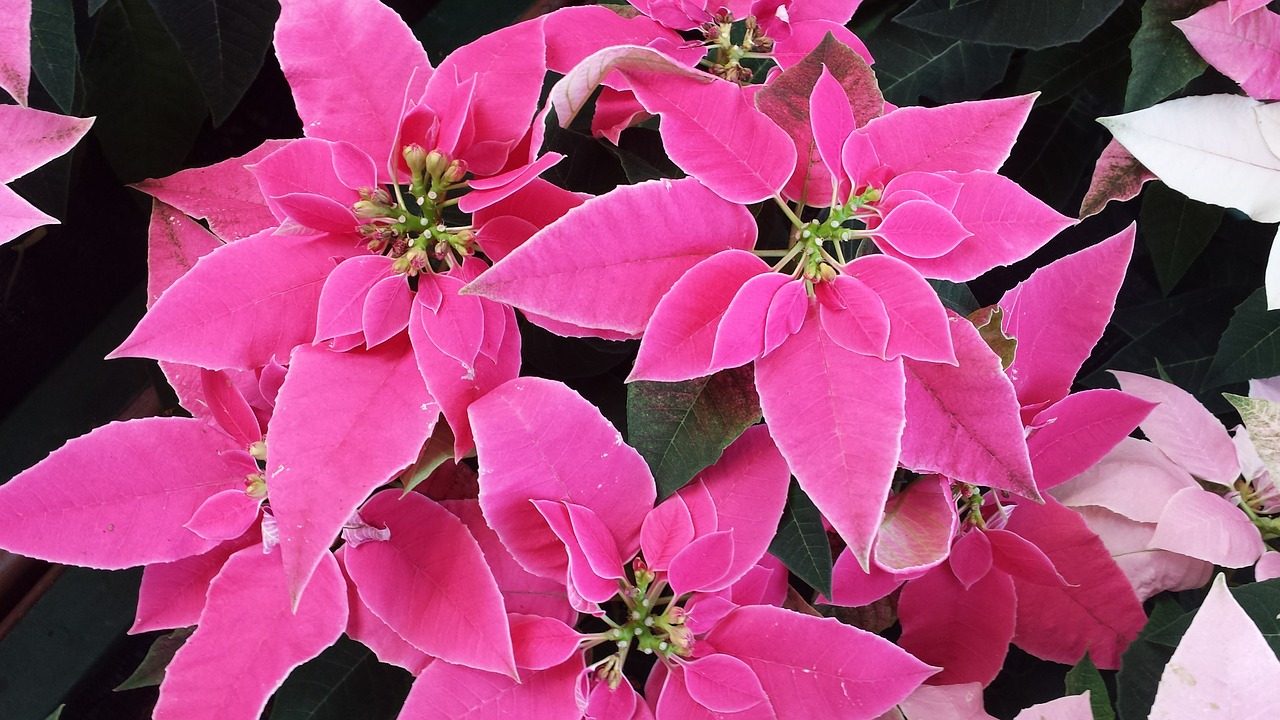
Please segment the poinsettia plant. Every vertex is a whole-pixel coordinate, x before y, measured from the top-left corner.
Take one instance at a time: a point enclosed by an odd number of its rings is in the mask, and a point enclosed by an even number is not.
[[[183,412],[107,424],[75,439],[0,487],[0,549],[45,560],[102,569],[143,568],[132,633],[169,632],[150,659],[156,718],[286,715],[291,681],[357,642],[370,663],[400,679],[399,718],[950,718],[987,717],[1015,648],[1039,664],[1074,665],[1064,691],[1013,703],[1003,716],[1085,718],[1111,709],[1103,672],[1131,678],[1151,643],[1173,642],[1160,600],[1205,587],[1216,565],[1243,591],[1276,574],[1275,409],[1264,386],[1229,399],[1247,429],[1230,434],[1202,401],[1176,385],[1114,366],[1118,389],[1090,379],[1122,313],[1141,225],[1081,223],[1012,177],[1021,136],[1056,89],[1023,84],[907,103],[875,44],[859,38],[858,0],[664,0],[561,8],[488,32],[434,61],[396,11],[374,0],[284,0],[270,39],[299,118],[302,137],[269,139],[242,155],[132,184],[150,199],[146,313],[110,356],[155,360]],[[1219,575],[1159,684],[1146,683],[1152,717],[1181,717],[1232,690],[1174,687],[1184,672],[1221,674],[1196,657],[1208,626],[1240,636],[1267,663]],[[1265,57],[1239,61],[1208,27],[1215,21],[1251,37],[1269,22],[1266,8],[1233,2],[1206,8],[1181,25],[1198,49],[1249,92],[1267,97]],[[0,105],[16,147],[0,156],[9,180],[74,146],[90,121]],[[1146,179],[1136,160],[1173,177],[1130,144],[1105,154],[1093,203],[1135,194]],[[5,90],[25,102],[27,55],[0,54]],[[965,8],[922,0],[898,18],[930,28],[927,10],[965,24]],[[1007,10],[965,42],[1004,45]],[[1252,191],[1218,188],[1257,220]],[[614,161],[608,182],[584,182],[604,156]],[[45,217],[15,209],[12,235]],[[1266,105],[1248,100],[1267,140]]]

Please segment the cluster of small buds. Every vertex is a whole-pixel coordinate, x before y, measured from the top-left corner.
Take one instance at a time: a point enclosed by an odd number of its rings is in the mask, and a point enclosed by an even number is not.
[[[756,53],[767,53],[773,51],[774,41],[762,34],[754,16],[748,16],[743,22],[745,31],[740,44],[733,41],[734,20],[731,14],[720,14],[701,28],[708,45],[716,50],[716,60],[710,66],[709,70],[712,74],[737,84],[743,85],[751,83],[755,74],[754,70],[741,64],[742,60]]]
[[[265,462],[267,455],[267,449],[265,440],[258,440],[250,445],[248,448],[248,453],[256,460],[260,462]]]
[[[256,500],[260,500],[266,497],[268,493],[267,483],[264,476],[259,473],[253,473],[248,475],[244,479],[245,493],[248,497]]]

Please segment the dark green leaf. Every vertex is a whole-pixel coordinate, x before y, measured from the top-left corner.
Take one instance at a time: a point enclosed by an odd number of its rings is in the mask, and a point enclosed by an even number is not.
[[[966,284],[937,279],[929,279],[929,283],[937,293],[944,306],[959,314],[967,316],[979,308],[979,302]]]
[[[128,182],[171,174],[179,168],[202,126],[207,113],[195,81],[173,41],[145,0],[112,0],[97,15],[93,37],[86,52],[84,66],[87,113],[98,116],[93,131],[120,180]]]
[[[789,487],[787,503],[777,532],[769,547],[769,552],[784,563],[787,568],[799,578],[829,598],[832,591],[832,561],[830,545],[818,509],[793,478]]]
[[[1129,112],[1152,106],[1181,89],[1190,81],[1203,73],[1207,65],[1172,22],[1187,17],[1217,0],[1147,0],[1143,3],[1141,25],[1130,45],[1131,67],[1123,110]]]
[[[269,720],[347,720],[351,718],[366,720],[392,720],[398,713],[413,681],[412,675],[400,668],[380,663],[372,652],[358,642],[344,636],[322,654],[295,670],[275,694]]]
[[[753,366],[747,365],[691,380],[673,383],[635,382],[627,385],[627,419],[630,443],[648,462],[657,483],[659,499],[679,489],[697,473],[717,460],[728,445],[762,417],[755,388]]]
[[[1066,675],[1065,682],[1065,695],[1078,695],[1086,691],[1090,691],[1090,702],[1094,720],[1114,720],[1115,714],[1111,706],[1109,695],[1106,685],[1099,671],[1087,653]]]
[[[274,26],[281,10],[275,0],[148,0],[154,12],[176,43],[198,83],[215,126],[221,124],[236,106],[261,69],[265,55],[271,44]]]
[[[1086,93],[1076,93],[1064,97],[1052,103],[1036,107],[1032,112],[1009,159],[1001,171],[1050,206],[1060,208],[1076,206],[1088,185],[1096,158],[1102,148],[1105,131],[1094,120],[1099,114],[1095,98]],[[1085,152],[1082,148],[1096,149]]]
[[[895,18],[896,22],[937,35],[987,44],[1039,49],[1081,40],[1104,22],[1120,5],[1123,0],[961,0],[954,2],[947,0],[919,0]]]
[[[1231,293],[1224,289],[1213,288],[1184,293],[1175,297],[1117,310],[1112,319],[1113,324],[1133,339],[1122,346],[1104,366],[1085,379],[1085,384],[1091,387],[1114,387],[1106,369],[1124,370],[1150,376],[1158,376],[1157,365],[1165,371],[1175,384],[1185,388],[1201,388],[1212,364],[1218,341],[1228,322],[1221,308],[1231,302]],[[1199,397],[1202,402],[1211,401],[1212,396]],[[1218,406],[1226,403],[1219,398]]]
[[[918,32],[891,22],[884,22],[862,37],[877,61],[874,67],[884,98],[898,105],[918,105],[927,100],[932,103],[946,103],[972,99],[995,85],[1005,74],[1012,52],[1011,48],[977,44]]]
[[[1169,294],[1206,247],[1221,222],[1223,208],[1198,202],[1170,189],[1161,182],[1153,182],[1147,187],[1142,199],[1142,208],[1138,227],[1151,254],[1161,289],[1164,294]]]
[[[1114,97],[1116,103],[1112,107],[1118,106],[1124,91],[1124,79],[1128,74],[1129,61],[1128,45],[1139,24],[1139,16],[1135,7],[1125,6],[1081,42],[1030,52],[1023,57],[1012,94],[1019,94],[1038,91],[1042,94],[1036,101],[1041,104],[1048,104],[1069,94],[1086,93],[1091,96]]]
[[[180,628],[159,637],[154,641],[140,665],[131,675],[114,689],[120,691],[160,685],[164,678],[165,671],[177,651],[182,647],[196,628],[189,628]]]
[[[87,9],[89,16],[94,16],[109,0],[89,0]]]
[[[79,56],[75,34],[73,5],[70,0],[33,0],[31,7],[31,56],[32,70],[52,99],[64,113],[73,114],[77,74],[79,67]]]
[[[455,49],[492,31],[513,23],[528,9],[531,0],[487,0],[483,5],[483,11],[479,11],[475,0],[440,0],[422,20],[413,25],[412,29],[416,37],[424,44],[433,65],[439,64],[441,60]]]
[[[1262,378],[1280,375],[1280,311],[1267,311],[1265,289],[1259,288],[1237,307],[1226,330],[1223,334],[1205,384],[1206,389],[1255,378]]]
[[[1270,580],[1264,582],[1252,583],[1229,589],[1233,597],[1257,626],[1273,651],[1280,655],[1280,591],[1280,580]],[[1150,634],[1147,639],[1151,642],[1173,648],[1177,646],[1199,609],[1186,613]]]
[[[1150,641],[1150,637],[1181,617],[1183,610],[1176,601],[1165,595],[1158,598],[1144,628],[1122,655],[1120,671],[1117,675],[1117,701],[1116,706],[1120,720],[1145,720],[1148,716],[1153,703],[1158,683],[1165,667],[1173,653],[1173,649]]]
[[[676,179],[684,177],[684,173],[668,159],[658,131],[652,129],[639,127],[631,127],[624,130],[619,137],[620,145],[605,144],[606,148],[615,155],[620,163],[629,183],[633,184],[653,179],[668,178]]]

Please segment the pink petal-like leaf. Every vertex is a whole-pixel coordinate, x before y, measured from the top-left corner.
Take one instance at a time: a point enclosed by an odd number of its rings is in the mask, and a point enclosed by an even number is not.
[[[975,583],[985,577],[993,567],[992,547],[985,531],[970,530],[960,537],[952,547],[948,562],[952,573],[966,591]]]
[[[769,606],[745,606],[732,611],[706,637],[707,642],[720,652],[739,658],[754,670],[771,704],[780,718],[827,717],[874,717],[890,708],[936,671],[884,639],[828,618],[818,618]]]
[[[233,241],[248,237],[280,224],[268,208],[257,180],[245,166],[254,164],[288,144],[287,140],[267,140],[250,152],[206,167],[187,169],[164,178],[144,180],[133,187],[195,218],[207,220],[213,232],[224,241]]]
[[[957,516],[952,499],[950,481],[940,478],[921,478],[890,498],[887,503],[874,554],[876,564],[883,569],[899,573],[920,570],[937,564],[946,558],[957,523]]]
[[[660,129],[670,160],[725,199],[737,203],[751,203],[773,196],[784,184],[795,166],[795,149],[789,135],[748,103],[738,85],[685,67],[658,51],[641,46],[619,46],[599,51],[583,61],[552,88],[549,101],[556,110],[558,122],[566,127],[602,80],[612,72],[620,74],[645,110],[663,117]]]
[[[404,639],[427,654],[452,663],[498,673],[516,674],[512,641],[501,595],[478,544],[460,520],[436,503],[417,493],[402,494],[390,491],[377,494],[362,506],[360,515],[372,524],[392,531],[386,542],[368,542],[345,548],[345,566],[366,605]]]
[[[482,298],[466,297],[457,294],[458,280],[440,276],[441,286],[450,290],[448,300],[442,293],[440,306],[434,311],[423,301],[428,295],[421,290],[431,284],[424,279],[419,286],[409,320],[409,336],[418,368],[427,390],[438,404],[454,434],[455,457],[460,458],[475,447],[466,411],[474,401],[492,389],[518,375],[520,364],[520,336],[515,327],[514,310]],[[480,352],[486,343],[482,334],[485,316],[490,312],[507,316],[502,324],[511,331],[504,332],[492,357]],[[464,363],[435,343],[438,337],[454,355],[465,355],[475,350],[469,363]],[[458,320],[460,314],[472,324]],[[435,332],[435,337],[429,335],[428,327]]]
[[[400,720],[502,720],[515,717],[577,719],[582,715],[575,699],[575,689],[584,665],[580,654],[561,664],[542,670],[522,670],[519,682],[505,675],[490,673],[444,662],[433,662],[416,680],[399,715]]]
[[[721,320],[735,295],[750,278],[769,271],[769,266],[753,254],[739,249],[719,253],[696,265],[683,275],[659,301],[643,337],[629,380],[676,381],[709,375]]]
[[[1008,371],[1023,406],[1056,401],[1066,396],[1077,372],[1092,351],[1110,318],[1132,252],[1135,229],[1133,225],[1100,243],[1046,265],[1003,296],[998,304],[1004,310],[1002,330],[1018,340],[1016,356]]]
[[[886,352],[888,358],[903,356],[918,360],[953,364],[957,362],[951,340],[948,317],[936,293],[920,273],[904,262],[886,255],[869,255],[855,260],[846,266],[845,273],[871,287],[880,297],[889,319],[890,331]]]
[[[536,110],[546,68],[542,20],[538,19],[499,29],[464,45],[445,58],[427,85],[424,101],[443,114],[466,114],[468,127],[478,141],[458,148],[458,155],[469,164],[471,171],[479,175],[492,175],[503,169],[508,158],[508,150],[525,135]],[[520,56],[521,62],[511,63],[512,56]],[[460,97],[468,94],[469,98],[464,102]]]
[[[883,507],[897,466],[904,423],[905,383],[901,360],[886,361],[850,352],[836,344],[819,329],[815,311],[811,311],[799,333],[756,363],[756,382],[764,415],[777,444],[801,486],[849,545],[864,568],[868,565],[873,541],[879,527]],[[811,376],[804,368],[826,368],[826,372]]]
[[[260,502],[246,495],[242,488],[234,488],[218,492],[207,499],[183,526],[204,538],[212,540],[227,540],[239,537],[245,533],[258,517]]]
[[[1155,523],[1139,523],[1100,507],[1087,506],[1074,509],[1084,518],[1090,530],[1099,536],[1142,602],[1165,590],[1176,591],[1203,587],[1209,582],[1213,569],[1212,563],[1172,552],[1149,548],[1150,541],[1155,531]]]
[[[1036,415],[1031,422],[1035,429],[1027,439],[1036,485],[1042,491],[1058,486],[1092,467],[1134,430],[1153,407],[1151,403],[1139,397],[1109,389],[1095,389],[1069,395]]]
[[[759,357],[764,353],[767,313],[775,294],[793,280],[787,275],[771,272],[755,276],[743,283],[727,308],[718,326],[710,370],[717,370],[743,365]]]
[[[942,667],[942,671],[930,678],[931,684],[957,684],[975,681],[988,686],[1002,668],[1015,627],[1015,607],[1018,603],[1011,577],[1001,572],[989,572],[967,588],[958,580],[947,565],[941,565],[923,576],[907,583],[899,597],[898,612],[904,630],[897,644],[926,663]]]
[[[964,240],[972,235],[946,208],[929,200],[909,200],[894,207],[872,231],[904,256],[912,258],[937,258],[951,251]]]
[[[928,718],[932,720],[997,720],[992,716],[986,713],[983,707],[983,689],[981,683],[967,683],[960,685],[922,685],[899,704],[899,708],[910,718]],[[894,720],[893,715],[882,716],[882,720]]]
[[[1246,614],[1228,590],[1224,576],[1219,574],[1163,672],[1150,714],[1151,720],[1176,720],[1190,717],[1265,718],[1280,704],[1280,662],[1253,620]]]
[[[217,544],[182,527],[206,499],[222,490],[242,489],[245,476],[258,468],[229,436],[199,420],[182,418],[148,418],[106,425],[68,443],[36,465],[0,486],[0,548],[49,561],[106,569],[116,569],[173,560],[205,552]]]
[[[770,702],[758,703],[738,712],[716,712],[704,706],[692,697],[685,683],[684,675],[677,673],[667,674],[665,667],[659,672],[656,667],[645,687],[646,698],[656,698],[654,705],[654,715],[663,718],[681,718],[681,720],[778,720],[779,716],[774,710]]]
[[[1052,562],[1067,584],[1056,586],[1029,582],[1013,577],[1018,599],[1018,620],[1014,641],[1019,647],[1040,658],[1068,664],[1076,663],[1087,651],[1100,669],[1118,669],[1121,654],[1145,623],[1146,616],[1132,588],[1097,536],[1090,532],[1079,515],[1050,499],[1042,505],[1022,501],[1013,513],[1006,528],[1037,545]]]
[[[734,552],[735,546],[733,530],[722,530],[698,537],[674,556],[668,571],[668,577],[671,588],[678,595],[698,591],[714,591],[727,586],[726,575],[734,563]]]
[[[245,449],[263,439],[263,433],[255,414],[244,396],[235,385],[227,373],[200,369],[202,392],[204,403],[219,426]]]
[[[0,89],[6,90],[22,107],[27,105],[31,64],[31,16],[32,4],[31,0],[13,0],[6,4],[5,11],[0,17],[0,35],[8,39],[0,47]]]
[[[717,712],[740,712],[768,699],[754,671],[743,661],[730,655],[718,653],[682,664],[685,685],[690,697],[708,709]]]
[[[337,549],[334,554],[346,580],[348,604],[348,622],[345,631],[349,637],[363,644],[374,652],[380,662],[402,667],[416,676],[434,659],[412,645],[390,627],[366,605],[345,567],[345,556],[346,550],[345,546]]]
[[[804,281],[797,279],[784,284],[772,297],[765,317],[764,336],[764,355],[769,354],[790,337],[799,331],[808,313],[810,301]]]
[[[535,615],[513,614],[508,615],[517,666],[524,669],[542,670],[565,662],[577,651],[579,643],[585,637],[574,631],[572,627],[557,619]]]
[[[994,172],[1004,163],[1036,99],[1036,93],[1014,97],[948,104],[936,107],[902,107],[870,122],[864,128],[882,162],[897,174],[913,171],[953,171],[961,173],[978,170]]]
[[[570,509],[577,508],[580,518],[590,511],[580,506],[547,500],[530,500],[531,504],[536,508],[567,550],[568,566],[565,582],[570,592],[571,603],[581,601],[580,609],[587,612],[597,612],[589,605],[599,605],[618,593],[617,578],[623,577],[622,563],[612,537],[596,518],[590,524],[582,523],[591,535],[583,541],[579,539],[579,531],[570,514]],[[606,536],[601,542],[600,533]]]
[[[1104,149],[1096,163],[1089,187],[1083,200],[1078,215],[1081,220],[1098,213],[1112,200],[1124,202],[1137,196],[1145,183],[1157,177],[1144,167],[1119,141],[1112,139]]]
[[[797,150],[799,161],[783,192],[788,198],[803,199],[810,205],[825,206],[830,202],[834,176],[848,184],[841,163],[838,145],[836,157],[823,158],[816,141],[813,114],[813,97],[818,80],[826,72],[836,81],[846,109],[851,111],[852,125],[860,125],[881,114],[884,102],[873,73],[860,53],[833,37],[823,36],[809,54],[788,67],[755,95],[755,105],[790,136]],[[826,129],[821,133],[824,143],[836,140],[842,146],[852,127],[845,128],[842,121],[837,121],[832,129],[826,119],[819,121]]]
[[[193,267],[199,258],[220,247],[223,243],[202,226],[174,208],[158,200],[154,200],[148,230],[148,274],[147,305],[148,309],[164,291]]]
[[[695,538],[694,528],[689,509],[680,495],[676,493],[662,502],[646,515],[641,530],[641,551],[648,568],[657,571],[665,571],[670,565],[672,558]]]
[[[57,219],[37,209],[7,186],[0,185],[0,246],[37,227],[58,223]]]
[[[1126,437],[1096,464],[1084,472],[1053,490],[1054,497],[1064,504],[1072,507],[1091,506],[1102,507],[1135,521],[1154,524],[1158,521],[1169,498],[1184,488],[1198,486],[1191,475],[1170,460],[1150,442]]]
[[[1018,714],[1013,720],[1094,720],[1094,713],[1090,700],[1090,691],[1086,690],[1082,694],[1069,696],[1031,706]]]
[[[1217,495],[1194,487],[1188,487],[1173,495],[1165,506],[1149,546],[1205,560],[1224,567],[1244,567],[1254,564],[1266,548],[1257,530],[1245,514],[1231,503]]]
[[[1280,99],[1280,16],[1265,9],[1240,15],[1225,2],[1218,2],[1203,8],[1190,17],[1174,22],[1195,49],[1210,65],[1239,84],[1250,97],[1267,100]]]
[[[951,213],[970,234],[951,251],[937,258],[911,258],[881,243],[880,247],[888,254],[897,255],[908,262],[926,277],[939,278],[959,282],[968,281],[995,267],[1007,265],[1025,258],[1065,228],[1077,222],[1060,214],[1007,178],[984,169],[963,173],[946,172],[945,176],[963,184]]]
[[[347,622],[346,585],[333,557],[328,552],[319,565],[306,600],[292,609],[279,554],[265,554],[253,546],[233,555],[210,586],[208,600],[197,628],[167,666],[154,713],[156,719],[183,718],[257,718],[271,695],[294,669],[339,639]],[[228,652],[228,641],[252,651],[251,660],[239,653]]]
[[[1188,392],[1170,383],[1133,373],[1112,371],[1125,392],[1157,405],[1140,425],[1145,436],[1171,459],[1183,468],[1200,478],[1229,487],[1240,474],[1240,464],[1230,436],[1220,422]]]
[[[809,98],[812,138],[818,154],[829,176],[833,179],[832,192],[837,193],[835,181],[848,186],[848,179],[842,176],[841,151],[846,138],[856,129],[856,119],[848,97],[842,86],[824,65]],[[846,192],[852,188],[842,187],[838,189]],[[815,187],[817,193],[825,188]]]
[[[494,531],[486,524],[477,499],[443,501],[442,505],[459,517],[468,528],[480,546],[502,594],[507,612],[537,615],[559,619],[567,623],[575,623],[579,614],[568,605],[564,581],[540,577],[529,573],[516,562]]]
[[[920,576],[918,571],[899,574],[881,568],[873,562],[868,571],[863,570],[858,561],[847,547],[838,557],[833,567],[832,604],[854,607],[866,605],[887,596],[909,579]]]
[[[322,286],[334,266],[333,257],[344,257],[355,251],[351,240],[327,236],[313,237],[273,236],[265,233],[223,246],[201,258],[193,269],[169,287],[126,340],[110,357],[146,357],[196,365],[212,369],[255,369],[268,364],[275,357],[284,358],[296,346],[314,338],[316,312]]]
[[[198,622],[206,603],[206,598],[210,584],[233,554],[246,547],[262,545],[260,535],[255,529],[234,540],[223,542],[207,552],[164,563],[153,563],[146,566],[143,571],[134,623],[129,630],[130,634],[193,626]]]
[[[279,527],[288,587],[296,600],[348,518],[375,488],[389,481],[398,472],[414,462],[433,429],[439,411],[423,385],[407,342],[389,342],[372,351],[339,353],[304,345],[294,352],[268,433],[267,481],[270,501]],[[341,387],[341,393],[323,389]]]
[[[375,347],[404,331],[408,324],[412,309],[414,294],[409,287],[406,279],[401,277],[390,277],[379,281],[369,291],[362,310],[361,323],[368,347]]]
[[[562,544],[528,500],[564,501],[590,508],[613,533],[620,557],[632,557],[638,548],[641,524],[656,498],[655,484],[643,459],[621,437],[595,407],[562,384],[535,378],[518,378],[504,384],[472,404],[469,411],[480,462],[480,502],[487,520],[523,567],[542,577],[563,578],[567,566]]]
[[[92,126],[94,119],[74,117],[8,104],[0,106],[0,135],[5,138],[5,152],[0,157],[0,183],[7,183],[28,173],[54,159],[69,152]],[[16,38],[7,35],[5,45],[11,44]],[[12,12],[13,8],[6,8],[6,14]]]
[[[1064,585],[1066,581],[1061,576],[1048,556],[1031,542],[1012,532],[996,529],[987,529],[985,534],[992,550],[993,562],[998,569],[1022,581],[1053,587]]]
[[[468,286],[465,291],[580,327],[610,330],[637,336],[643,332],[660,299],[686,271],[709,256],[726,249],[751,249],[758,229],[745,207],[727,202],[693,178],[677,180],[659,180],[622,187],[582,204],[539,232]],[[648,218],[643,224],[635,222],[636,217]]]
[[[318,2],[284,1],[273,42],[308,137],[355,143],[379,164],[379,176],[385,175],[384,161],[393,153],[403,99],[420,97],[432,73],[424,48],[394,10],[374,0],[322,0]],[[382,66],[398,68],[401,72],[368,72],[367,59],[376,57]],[[405,87],[412,71],[411,85]]]
[[[891,329],[883,303],[876,291],[858,279],[845,275],[838,275],[833,282],[818,289],[820,301],[818,309],[822,330],[836,343],[847,350],[884,359]],[[829,292],[833,302],[840,306],[836,309],[821,300],[823,292]]]
[[[1038,497],[1013,385],[1004,373],[1000,358],[990,349],[974,327],[964,319],[954,318],[950,326],[959,366],[906,360],[906,412],[908,420],[902,439],[902,465],[918,472],[935,472],[962,482],[1011,491],[1032,498]]]

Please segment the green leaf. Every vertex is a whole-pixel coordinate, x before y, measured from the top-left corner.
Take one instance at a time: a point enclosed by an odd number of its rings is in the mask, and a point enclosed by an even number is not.
[[[1262,582],[1251,583],[1230,589],[1231,594],[1250,618],[1256,624],[1273,651],[1280,657],[1280,595],[1280,580],[1270,580]],[[1199,609],[1195,609],[1182,615],[1150,634],[1147,639],[1151,642],[1170,648],[1176,648]]]
[[[92,17],[109,1],[107,0],[89,0],[88,2],[87,9],[88,15]]]
[[[1116,707],[1120,720],[1146,720],[1153,704],[1158,683],[1165,667],[1173,653],[1173,648],[1151,641],[1150,637],[1181,617],[1183,611],[1177,602],[1167,595],[1161,595],[1156,601],[1145,627],[1124,652],[1121,659],[1121,667],[1117,675],[1117,700]]]
[[[746,366],[722,371],[706,377],[674,383],[634,382],[627,385],[627,420],[630,442],[648,462],[657,484],[659,498],[663,498],[679,489],[700,471],[716,461],[728,445],[762,416],[755,388],[753,366]]]
[[[1226,330],[1223,334],[1206,383],[1205,388],[1217,387],[1231,383],[1280,375],[1280,311],[1266,311],[1265,288],[1259,288],[1237,307]]]
[[[865,35],[860,35],[876,59],[875,71],[885,98],[896,105],[918,105],[927,100],[931,103],[950,103],[977,97],[1004,78],[1013,48],[984,45],[918,32],[891,22],[884,22]]]
[[[1079,41],[1101,25],[1120,5],[1123,0],[983,0],[919,0],[896,17],[894,21],[932,34],[987,44],[1039,49]]]
[[[1017,340],[1005,334],[1002,328],[1003,309],[995,305],[977,309],[966,317],[978,330],[981,338],[1001,360],[1003,369],[1008,370],[1016,357]]]
[[[529,0],[487,0],[480,12],[475,0],[440,0],[422,19],[411,27],[415,35],[424,44],[433,65],[437,65],[446,56],[457,48],[478,38],[483,35],[516,22],[530,6]]]
[[[792,477],[789,489],[787,503],[777,532],[769,547],[769,552],[781,561],[791,572],[828,598],[832,592],[832,571],[833,565],[830,546],[820,513],[812,501]]]
[[[1105,683],[1098,669],[1087,653],[1066,675],[1065,682],[1065,695],[1078,695],[1086,691],[1090,691],[1090,703],[1094,720],[1114,720],[1115,714],[1112,709],[1109,694]]]
[[[424,445],[415,464],[406,469],[400,476],[404,493],[410,492],[418,485],[426,479],[447,460],[453,459],[455,455],[454,448],[455,439],[451,429],[445,422],[438,422],[428,440]]]
[[[87,113],[98,117],[93,130],[119,179],[126,182],[167,175],[179,169],[203,124],[207,112],[194,79],[174,43],[145,0],[112,0],[99,12],[83,66]]]
[[[45,720],[60,720],[61,714],[65,708],[65,704],[60,704],[56,709],[45,718]]]
[[[1124,80],[1128,72],[1128,45],[1139,24],[1139,13],[1131,6],[1125,6],[1081,42],[1029,52],[1022,59],[1011,95],[1040,91],[1037,104],[1044,105],[1071,94],[1087,93],[1091,96],[1115,97],[1117,105],[1124,92]]]
[[[366,720],[390,720],[397,716],[414,678],[401,668],[380,663],[372,652],[358,642],[343,636],[332,646],[294,671],[275,694],[269,716],[270,720],[347,720],[351,718]]]
[[[271,44],[274,27],[280,11],[278,3],[273,0],[148,0],[156,15],[176,43],[198,83],[215,126],[220,125],[236,106],[261,69],[267,51]]]
[[[178,651],[194,631],[194,627],[175,629],[168,634],[160,636],[154,641],[140,665],[129,677],[114,688],[116,692],[160,685],[164,678],[166,668]]]
[[[1133,339],[1117,351],[1108,361],[1085,379],[1084,384],[1093,387],[1116,387],[1106,370],[1114,368],[1156,377],[1162,368],[1173,383],[1185,388],[1201,388],[1212,364],[1219,338],[1228,323],[1221,309],[1233,302],[1234,295],[1226,288],[1206,288],[1135,306],[1117,309],[1111,324]],[[1196,397],[1213,411],[1226,405],[1219,396],[1213,403],[1214,396],[1201,394]]]
[[[979,303],[967,284],[937,279],[929,279],[928,281],[938,295],[944,306],[956,313],[967,316],[980,308]]]
[[[76,41],[72,0],[33,0],[31,7],[31,56],[32,70],[52,99],[64,113],[73,114],[77,74],[79,69],[79,55]]]
[[[1152,256],[1161,290],[1166,296],[1170,293],[1207,246],[1222,221],[1223,208],[1192,200],[1157,181],[1150,183],[1143,195],[1141,212],[1138,227]]]
[[[1143,3],[1141,25],[1130,44],[1131,68],[1124,103],[1124,112],[1130,112],[1149,107],[1163,100],[1184,87],[1188,82],[1202,74],[1207,65],[1172,22],[1185,18],[1218,0],[1147,0]]]

